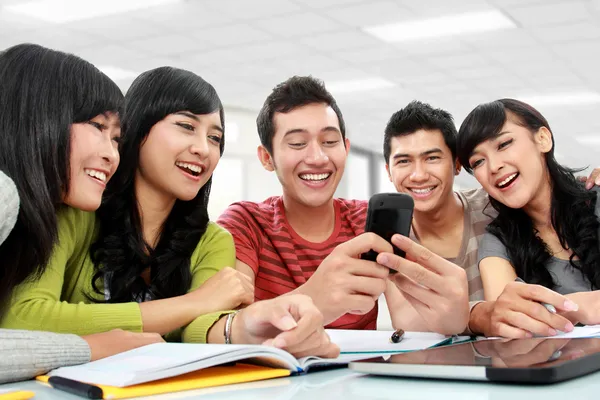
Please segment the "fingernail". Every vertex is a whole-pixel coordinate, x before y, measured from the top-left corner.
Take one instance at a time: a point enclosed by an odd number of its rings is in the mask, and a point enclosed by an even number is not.
[[[578,309],[578,305],[575,303],[569,300],[567,300],[564,302],[564,306],[565,310],[570,311],[577,311]]]
[[[392,237],[392,241],[399,243],[403,242],[405,239],[406,238],[402,235],[396,234]]]
[[[557,332],[555,329],[551,328],[548,329],[548,330],[548,336],[554,336],[558,333]]]
[[[570,332],[574,330],[574,325],[570,322],[568,322],[565,326],[565,332]]]
[[[591,182],[587,183],[586,184],[586,189],[588,189],[588,190],[592,188],[592,186],[593,186]]]
[[[273,346],[273,339],[269,339],[265,341],[264,340],[263,345],[269,346]]]
[[[534,335],[530,332],[526,332],[526,337],[528,338],[532,338],[533,336]]]
[[[294,318],[289,315],[287,315],[281,318],[281,328],[286,331],[294,328],[297,326],[297,322],[294,319]]]
[[[283,348],[286,347],[286,343],[284,339],[279,337],[276,337],[272,342],[272,346],[279,348]]]
[[[387,256],[383,255],[382,255],[380,256],[379,257],[379,264],[380,264],[384,265],[388,263],[389,260]]]

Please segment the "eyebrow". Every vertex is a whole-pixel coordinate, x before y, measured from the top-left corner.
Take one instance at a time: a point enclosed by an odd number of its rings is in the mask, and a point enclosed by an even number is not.
[[[187,117],[197,122],[201,122],[197,115],[194,114],[186,111],[182,111],[174,113],[175,115],[179,115]],[[214,129],[217,130],[223,134],[224,134],[224,129],[220,126],[216,124],[210,125],[210,129]]]
[[[433,154],[442,153],[442,150],[438,148],[434,148],[425,151],[419,154],[419,156],[427,156]],[[407,158],[411,157],[411,155],[407,153],[401,153],[393,155],[393,159],[403,158]]]
[[[295,128],[297,129],[292,129],[288,131],[284,134],[284,137],[291,134],[298,133],[308,133],[308,129],[299,128]],[[330,132],[341,133],[339,129],[333,126],[328,126],[321,129],[321,132]]]
[[[510,133],[509,131],[502,131],[500,132],[494,136],[484,141],[490,140],[494,140],[494,141],[503,136]],[[472,151],[470,157],[476,154],[478,154],[480,153],[477,149],[481,143],[479,143]]]

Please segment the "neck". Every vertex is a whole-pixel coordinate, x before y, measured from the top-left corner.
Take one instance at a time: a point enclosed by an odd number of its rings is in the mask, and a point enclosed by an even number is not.
[[[292,199],[284,193],[283,198],[283,202],[287,220],[290,225],[298,235],[307,240],[313,242],[321,242],[326,240],[331,234],[335,227],[335,212],[333,198],[321,206],[315,207],[307,206]]]
[[[551,217],[551,211],[552,193],[549,176],[543,180],[542,186],[537,191],[536,196],[523,207],[526,214],[532,219],[534,227],[542,229],[551,225],[552,224]]]
[[[135,186],[135,191],[140,218],[144,241],[153,249],[159,241],[163,225],[174,206],[176,199],[172,196],[161,193],[152,188],[136,175]]]
[[[457,225],[461,224],[464,219],[464,208],[462,203],[458,196],[454,192],[450,192],[446,200],[442,202],[443,206],[437,209],[424,212],[414,211],[412,226],[416,236],[421,240],[426,237],[430,236],[440,237],[444,237],[446,232],[455,229]]]

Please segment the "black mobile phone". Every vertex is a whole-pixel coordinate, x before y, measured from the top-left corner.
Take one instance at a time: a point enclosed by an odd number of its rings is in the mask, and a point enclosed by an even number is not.
[[[369,201],[365,231],[374,233],[391,243],[391,239],[394,234],[400,234],[408,237],[410,233],[414,206],[414,202],[411,196],[403,193],[382,193],[373,195]],[[361,255],[361,259],[375,261],[378,253],[372,250]],[[393,245],[394,254],[404,257],[406,253]]]

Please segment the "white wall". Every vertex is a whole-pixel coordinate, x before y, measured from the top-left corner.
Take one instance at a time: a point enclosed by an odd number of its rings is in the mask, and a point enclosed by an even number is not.
[[[248,111],[225,107],[225,134],[226,142],[224,154],[215,171],[209,205],[209,214],[214,221],[233,202],[241,200],[261,201],[270,196],[281,194],[281,188],[275,174],[264,170],[257,157],[256,150],[260,142],[256,128],[256,113]]]

